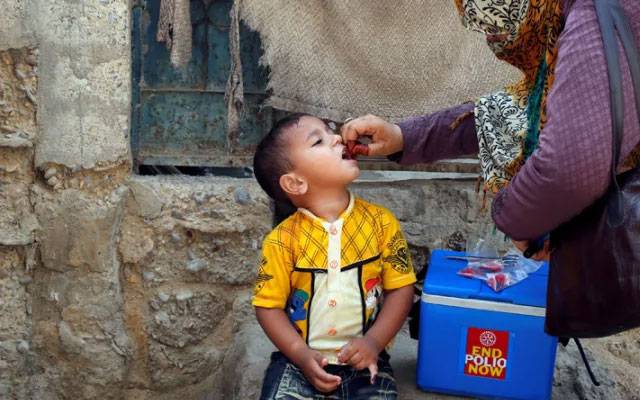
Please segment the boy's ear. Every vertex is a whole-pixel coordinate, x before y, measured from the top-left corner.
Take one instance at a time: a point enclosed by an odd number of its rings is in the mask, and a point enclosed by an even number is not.
[[[290,172],[281,176],[279,180],[280,185],[283,190],[289,195],[299,196],[303,195],[307,192],[308,188],[308,184],[306,180],[300,176],[292,172]]]

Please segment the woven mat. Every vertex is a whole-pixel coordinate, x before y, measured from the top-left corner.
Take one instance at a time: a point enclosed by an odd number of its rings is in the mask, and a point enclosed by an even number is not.
[[[271,69],[269,84],[273,94],[269,101],[272,106],[283,110],[304,112],[339,121],[347,117],[371,113],[395,120],[409,116],[428,113],[452,105],[474,100],[478,96],[491,92],[519,79],[519,71],[495,58],[485,43],[482,35],[464,30],[451,0],[405,0],[387,1],[355,0],[242,0],[241,17],[252,29],[260,33],[264,50],[262,62]]]

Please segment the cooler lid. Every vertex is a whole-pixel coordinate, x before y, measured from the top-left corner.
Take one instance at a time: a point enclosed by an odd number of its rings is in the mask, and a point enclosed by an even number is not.
[[[531,274],[524,280],[499,292],[494,292],[484,281],[469,278],[458,275],[457,271],[465,267],[467,261],[450,259],[446,256],[464,256],[466,253],[444,250],[436,250],[432,253],[423,289],[423,293],[434,295],[501,302],[538,307],[545,307],[548,270],[547,262],[537,271]]]

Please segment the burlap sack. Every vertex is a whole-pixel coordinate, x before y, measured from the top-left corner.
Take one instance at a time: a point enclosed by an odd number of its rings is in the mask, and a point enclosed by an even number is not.
[[[268,102],[276,108],[292,111],[302,111],[339,121],[347,117],[371,113],[395,120],[409,116],[428,113],[450,105],[459,104],[518,80],[520,72],[493,57],[481,34],[467,31],[462,27],[452,0],[397,0],[391,1],[347,0],[241,0],[241,17],[253,29],[260,33],[264,50],[262,62],[271,68],[269,87],[274,93]]]

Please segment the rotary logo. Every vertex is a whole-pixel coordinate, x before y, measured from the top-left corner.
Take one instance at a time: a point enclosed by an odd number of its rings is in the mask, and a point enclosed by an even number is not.
[[[480,334],[480,343],[484,346],[488,347],[492,347],[496,342],[496,335],[489,331],[485,331]]]

